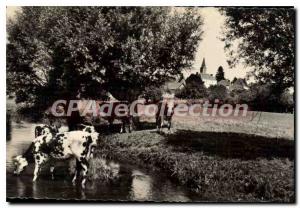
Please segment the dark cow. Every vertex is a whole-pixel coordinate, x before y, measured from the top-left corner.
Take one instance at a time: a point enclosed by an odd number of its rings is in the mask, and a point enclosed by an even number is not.
[[[118,120],[121,121],[121,126],[120,133],[126,133],[126,129],[127,127],[129,134],[132,130],[132,117],[131,117],[129,109],[128,109],[121,111],[120,109],[121,114],[119,116],[116,112],[117,107],[121,105],[125,105],[129,107],[128,102],[123,102],[119,101],[115,102],[105,102],[101,103],[99,107],[101,108],[101,106],[106,105],[111,105],[111,113],[110,115],[107,108],[101,112],[107,115],[102,115],[102,118],[106,119],[109,123],[110,127],[112,127],[114,120]],[[101,118],[101,115],[100,116]]]
[[[164,100],[158,103],[158,110],[156,114],[156,123],[157,131],[159,131],[160,132],[163,127],[166,121],[167,123],[167,127],[169,131],[171,130],[172,118],[174,114],[175,105],[175,101],[172,99],[170,100]]]

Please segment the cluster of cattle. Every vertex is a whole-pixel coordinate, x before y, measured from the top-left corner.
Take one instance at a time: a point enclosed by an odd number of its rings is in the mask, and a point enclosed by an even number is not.
[[[54,108],[56,112],[58,111],[61,115],[61,116],[65,117],[69,126],[69,129],[73,130],[77,128],[77,123],[88,123],[94,125],[100,125],[101,121],[106,120],[108,123],[111,130],[115,120],[118,120],[121,124],[120,133],[130,132],[133,130],[133,126],[137,126],[138,124],[133,122],[133,114],[139,115],[139,111],[137,106],[144,105],[144,107],[148,105],[141,103],[139,103],[136,107],[133,113],[131,107],[128,102],[124,101],[119,101],[107,102],[105,101],[101,102],[99,101],[95,102],[95,111],[90,112],[90,106],[93,102],[90,100],[81,100],[76,103],[75,111],[73,111],[69,114],[67,110],[60,106],[59,108],[57,105],[58,110]],[[155,103],[157,106],[157,111],[155,116],[156,120],[156,124],[157,130],[161,130],[165,122],[169,130],[171,127],[171,120],[174,113],[174,109],[176,106],[174,99],[165,100]],[[47,110],[47,115],[51,115],[53,108]],[[124,108],[120,107],[127,106]],[[72,109],[75,107],[73,105]]]
[[[50,171],[53,179],[54,164],[56,160],[64,160],[72,158],[76,158],[76,170],[72,181],[75,185],[76,179],[82,170],[83,175],[81,183],[82,187],[85,187],[89,164],[89,159],[93,157],[94,148],[96,147],[99,134],[95,130],[93,126],[83,126],[82,130],[71,131],[60,133],[59,134],[57,129],[51,126],[47,125],[40,125],[35,127],[35,137],[33,141],[28,149],[24,154],[16,156],[13,160],[15,167],[14,173],[19,175],[31,161],[35,163],[33,181],[36,181],[42,167],[46,163],[50,163]]]
[[[89,164],[89,159],[93,157],[93,153],[96,146],[99,135],[92,126],[81,125],[81,130],[77,130],[71,129],[71,131],[59,133],[57,128],[47,125],[40,125],[35,127],[35,137],[29,148],[24,154],[16,156],[13,160],[16,168],[13,172],[18,175],[22,172],[29,163],[35,163],[33,181],[36,181],[42,167],[46,163],[50,163],[50,172],[53,179],[54,164],[56,160],[64,160],[72,158],[76,158],[76,171],[72,181],[74,185],[82,169],[83,174],[81,184],[83,188],[85,185]],[[170,131],[172,117],[174,113],[174,103],[167,103],[162,112],[156,114],[156,125],[158,130],[160,131],[166,121],[167,123],[167,127]],[[125,125],[130,124],[129,116],[125,115],[124,117],[119,118],[115,116],[109,118],[109,122],[112,123],[114,119],[120,119],[122,122],[121,130],[125,130]],[[162,107],[162,103],[158,105],[159,111]]]

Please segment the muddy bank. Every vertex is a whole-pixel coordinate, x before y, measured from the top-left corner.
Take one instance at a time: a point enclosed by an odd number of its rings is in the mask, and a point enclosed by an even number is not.
[[[200,196],[203,201],[246,201],[291,202],[295,201],[294,188],[294,151],[293,141],[283,139],[271,140],[261,137],[238,134],[215,133],[212,135],[207,132],[179,131],[172,134],[159,134],[154,131],[141,131],[128,134],[123,134],[107,135],[103,137],[97,153],[99,157],[112,158],[116,158],[148,166],[153,166],[158,168],[167,172],[170,178],[187,187],[192,191]],[[247,155],[242,153],[246,151]]]

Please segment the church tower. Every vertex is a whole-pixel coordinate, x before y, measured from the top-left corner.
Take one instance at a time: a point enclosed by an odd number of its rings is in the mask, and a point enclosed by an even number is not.
[[[200,74],[206,74],[206,68],[207,70],[205,62],[205,58],[203,58],[203,60],[202,64],[200,68]]]

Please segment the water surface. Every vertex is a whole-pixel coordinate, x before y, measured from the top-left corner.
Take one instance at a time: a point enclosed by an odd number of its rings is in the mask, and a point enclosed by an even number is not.
[[[117,176],[112,180],[108,181],[98,180],[88,181],[84,190],[80,185],[72,185],[71,181],[72,177],[69,173],[68,168],[64,162],[59,163],[57,168],[58,170],[55,175],[55,179],[52,181],[50,175],[45,166],[42,176],[34,183],[32,182],[33,164],[30,164],[28,168],[19,176],[13,175],[12,157],[23,153],[27,149],[33,138],[35,124],[26,123],[22,124],[13,124],[11,130],[10,139],[6,142],[7,156],[6,164],[7,168],[7,198],[26,198],[49,199],[79,199],[83,200],[126,201],[175,201],[186,202],[196,200],[193,196],[186,188],[179,186],[168,178],[164,173],[143,168],[130,164],[121,163],[114,161],[102,161],[107,165],[115,169]]]

